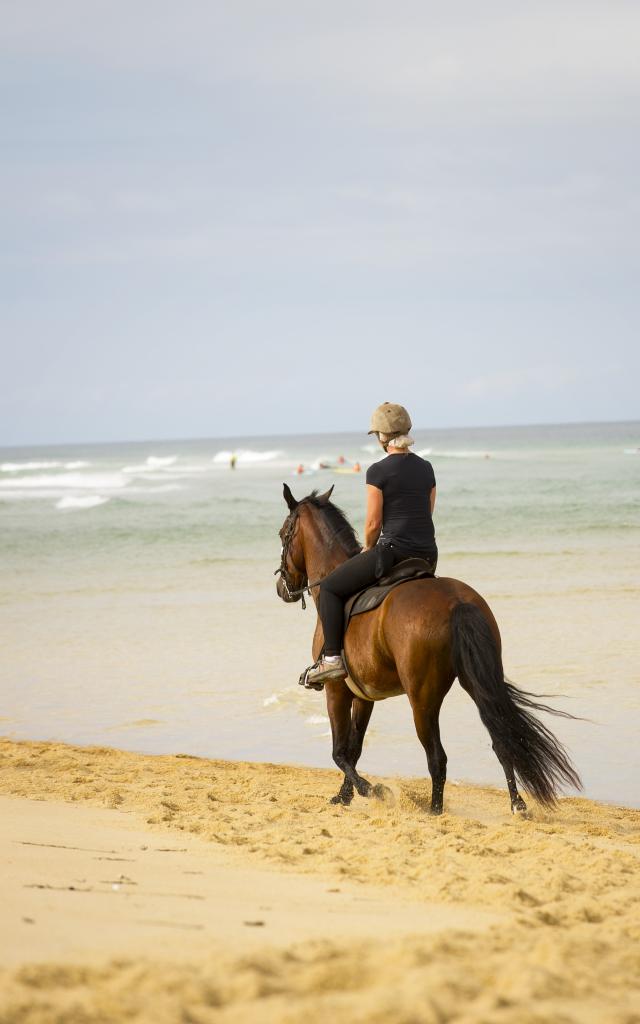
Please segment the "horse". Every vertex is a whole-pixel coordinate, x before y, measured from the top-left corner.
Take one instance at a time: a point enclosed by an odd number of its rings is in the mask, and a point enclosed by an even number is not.
[[[411,706],[417,735],[425,751],[432,784],[430,812],[435,815],[443,814],[447,759],[438,728],[440,708],[456,677],[474,702],[492,741],[493,749],[505,773],[512,813],[527,816],[527,805],[518,790],[517,782],[545,807],[554,807],[562,785],[582,788],[579,775],[558,739],[532,712],[543,711],[569,718],[574,716],[539,703],[535,695],[519,689],[504,676],[499,628],[486,600],[470,586],[451,577],[408,580],[390,591],[378,608],[352,617],[344,637],[345,659],[359,695],[350,690],[349,680],[329,680],[324,686],[332,737],[332,758],[345,777],[331,803],[349,806],[355,792],[364,797],[385,795],[386,787],[373,785],[356,771],[375,701],[406,693]],[[333,489],[296,500],[287,484],[283,484],[283,495],[289,511],[279,532],[282,545],[276,590],[285,604],[299,601],[307,591],[318,604],[318,585],[333,569],[362,549],[345,514],[330,500]],[[317,659],[323,648],[322,626],[318,615],[313,641],[313,658]]]

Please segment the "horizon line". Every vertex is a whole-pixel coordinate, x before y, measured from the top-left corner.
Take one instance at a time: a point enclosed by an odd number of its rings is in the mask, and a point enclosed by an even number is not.
[[[269,434],[234,434],[129,438],[122,438],[111,440],[95,440],[44,442],[23,442],[16,444],[0,444],[0,451],[34,448],[50,448],[88,446],[94,447],[116,445],[162,443],[160,444],[202,441],[239,441],[255,439],[322,437],[361,433],[359,429],[348,430],[273,433]],[[519,429],[530,427],[553,427],[562,428],[574,426],[640,424],[640,419],[622,419],[620,420],[580,420],[509,423],[441,427],[433,426],[412,428],[415,432],[470,431],[504,429],[512,428]]]

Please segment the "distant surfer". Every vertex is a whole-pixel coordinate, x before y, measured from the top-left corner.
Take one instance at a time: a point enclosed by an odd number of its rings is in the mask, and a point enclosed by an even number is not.
[[[237,459],[237,455],[233,452],[230,457],[230,463],[229,461],[230,469],[234,470],[236,467]]]

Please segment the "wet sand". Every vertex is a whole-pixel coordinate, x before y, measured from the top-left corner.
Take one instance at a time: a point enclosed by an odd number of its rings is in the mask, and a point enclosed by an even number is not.
[[[325,1022],[508,1022],[640,1022],[640,812],[576,799],[564,799],[553,813],[532,805],[529,821],[511,817],[506,791],[449,784],[444,817],[428,817],[429,782],[397,778],[385,780],[395,799],[383,802],[356,798],[350,809],[328,804],[340,781],[336,771],[127,753],[115,750],[7,740],[0,743],[0,860],[0,1021],[4,1024],[207,1021]]]

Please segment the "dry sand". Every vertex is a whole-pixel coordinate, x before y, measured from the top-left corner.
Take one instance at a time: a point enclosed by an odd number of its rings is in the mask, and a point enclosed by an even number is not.
[[[428,816],[429,782],[390,779],[396,804],[358,799],[349,810],[326,802],[338,787],[339,773],[290,767],[137,755],[109,749],[7,741],[0,743],[1,882],[0,953],[0,1024],[143,1022],[373,1022],[401,1024],[570,1022],[640,1024],[640,811],[565,799],[553,813],[532,806],[531,820],[512,819],[506,792],[449,784],[444,817]]]

